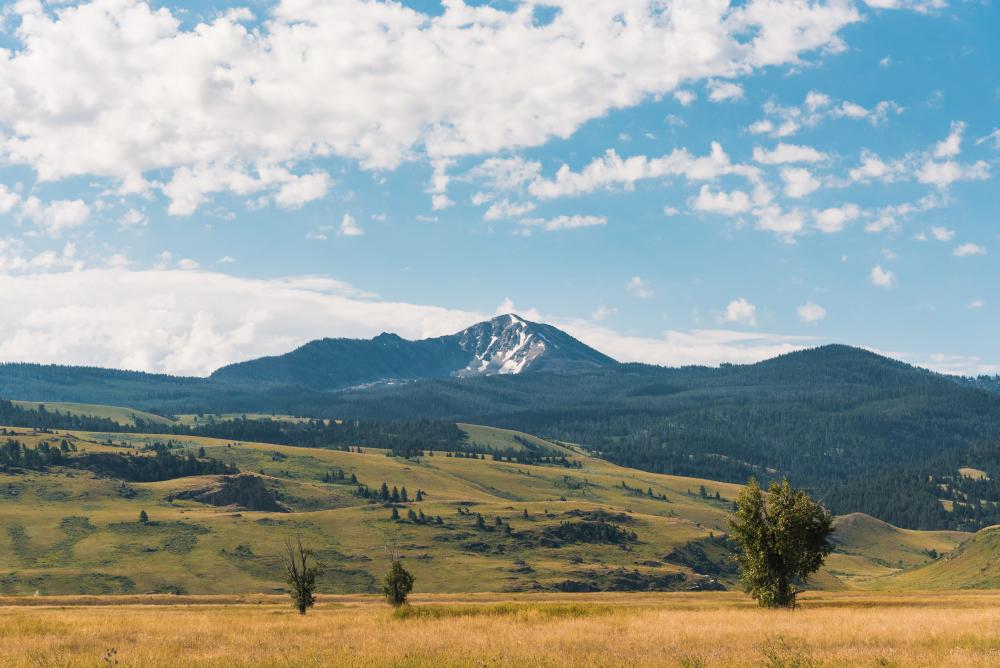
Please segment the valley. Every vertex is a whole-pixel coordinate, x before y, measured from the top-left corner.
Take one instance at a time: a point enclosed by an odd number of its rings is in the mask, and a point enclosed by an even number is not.
[[[241,473],[225,475],[188,475],[144,482],[89,463],[0,472],[0,593],[10,595],[130,594],[147,593],[200,594],[275,593],[285,588],[278,556],[283,539],[300,534],[327,567],[319,585],[322,594],[375,593],[384,565],[383,545],[395,543],[425,592],[673,591],[735,589],[737,572],[724,534],[737,486],[710,480],[650,473],[622,467],[584,453],[579,447],[555,443],[513,431],[464,424],[459,426],[470,443],[494,451],[517,453],[529,449],[555,463],[523,464],[488,455],[428,450],[414,457],[399,457],[378,448],[325,449],[170,434],[110,433],[6,428],[1,440],[14,440],[31,449],[66,442],[71,449],[63,464],[98,456],[145,459],[194,457]],[[902,576],[944,557],[971,536],[967,533],[901,530],[862,514],[837,519],[837,549],[811,586],[829,590],[922,588],[920,576]],[[407,497],[378,497],[382,483]],[[376,498],[358,495],[363,488]]]

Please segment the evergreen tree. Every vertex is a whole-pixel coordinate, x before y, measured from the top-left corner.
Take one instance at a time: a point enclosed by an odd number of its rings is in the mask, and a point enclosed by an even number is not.
[[[408,596],[412,590],[414,582],[414,578],[402,565],[398,558],[394,558],[391,562],[389,570],[386,574],[383,583],[383,592],[387,600],[390,605],[397,608],[405,604]]]
[[[141,510],[139,514],[139,522],[142,524],[148,524],[149,520],[149,516],[145,510]]]
[[[780,484],[772,482],[766,495],[754,478],[738,496],[738,510],[730,520],[731,535],[740,548],[741,580],[745,590],[763,607],[795,607],[795,598],[798,591],[794,582],[803,580],[819,569],[834,547],[828,539],[833,530],[831,515],[803,491],[792,489],[786,479]]]

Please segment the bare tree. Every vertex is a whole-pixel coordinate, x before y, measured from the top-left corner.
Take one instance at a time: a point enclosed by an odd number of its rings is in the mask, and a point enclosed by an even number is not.
[[[290,593],[294,605],[303,616],[309,608],[315,604],[316,581],[322,572],[322,565],[317,562],[312,551],[303,545],[301,536],[297,536],[294,543],[290,538],[286,538],[284,544],[285,550],[282,559],[286,574],[286,580],[291,588]]]

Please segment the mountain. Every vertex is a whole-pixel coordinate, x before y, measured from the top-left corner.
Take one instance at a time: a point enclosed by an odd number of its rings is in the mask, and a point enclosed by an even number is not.
[[[615,360],[589,347],[555,327],[528,321],[509,313],[451,335],[415,341],[406,340],[394,334],[383,333],[369,340],[330,338],[310,342],[287,354],[257,359],[226,366],[213,373],[210,379],[222,382],[257,382],[298,386],[323,391],[383,382],[458,377],[509,375],[543,370],[554,371],[615,365]]]
[[[837,513],[864,512],[904,528],[977,530],[1000,519],[1000,396],[862,349],[834,344],[792,353],[755,364],[670,368],[639,364],[619,364],[553,328],[507,315],[447,337],[412,342],[387,334],[369,341],[317,340],[287,355],[232,365],[207,378],[178,378],[118,371],[32,365],[0,365],[0,397],[38,402],[74,402],[129,406],[163,415],[187,413],[266,413],[371,421],[435,419],[513,429],[579,445],[619,465],[650,471],[742,483],[752,476],[765,480],[786,476],[796,485],[806,487]],[[984,470],[986,478],[978,481],[957,473],[962,469]],[[253,439],[249,431],[239,439],[267,441],[272,430],[265,428]]]

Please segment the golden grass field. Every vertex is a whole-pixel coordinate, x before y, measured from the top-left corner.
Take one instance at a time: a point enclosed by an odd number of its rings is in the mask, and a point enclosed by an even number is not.
[[[502,666],[901,666],[1000,666],[1000,592],[928,594],[812,593],[804,595],[797,611],[758,610],[746,597],[735,593],[456,595],[417,596],[401,616],[375,597],[328,596],[302,618],[281,597],[125,597],[0,599],[0,665],[7,666]]]

